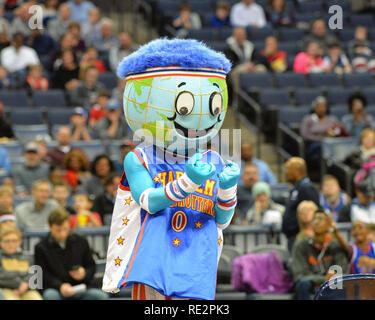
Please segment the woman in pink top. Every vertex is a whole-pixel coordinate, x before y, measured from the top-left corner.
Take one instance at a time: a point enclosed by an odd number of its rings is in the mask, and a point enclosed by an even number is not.
[[[303,73],[305,74],[313,72],[324,72],[323,65],[323,59],[321,58],[322,54],[322,50],[318,42],[313,41],[308,43],[305,52],[300,52],[295,58],[293,69],[295,73]]]

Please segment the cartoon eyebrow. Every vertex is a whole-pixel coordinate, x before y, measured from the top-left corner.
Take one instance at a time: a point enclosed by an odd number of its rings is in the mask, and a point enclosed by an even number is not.
[[[186,85],[186,83],[185,82],[181,82],[178,86],[178,88],[184,85]]]
[[[212,84],[220,89],[219,85],[217,83],[213,82]]]

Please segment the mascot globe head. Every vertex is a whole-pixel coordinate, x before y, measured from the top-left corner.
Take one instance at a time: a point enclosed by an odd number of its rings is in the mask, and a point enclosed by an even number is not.
[[[119,77],[126,80],[124,95],[124,113],[128,124],[138,138],[152,137],[155,145],[172,151],[183,152],[191,146],[196,147],[211,140],[221,127],[227,110],[228,100],[228,92],[226,82],[226,74],[230,71],[231,65],[224,55],[209,48],[200,42],[189,39],[157,39],[141,47],[135,52],[125,58],[119,65],[117,73]]]

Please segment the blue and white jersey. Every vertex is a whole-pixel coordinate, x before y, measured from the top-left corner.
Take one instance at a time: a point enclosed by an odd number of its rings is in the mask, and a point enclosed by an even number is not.
[[[103,281],[103,290],[109,292],[116,292],[125,287],[131,286],[135,283],[142,283],[153,288],[163,295],[173,298],[214,299],[216,285],[217,267],[223,244],[222,230],[218,228],[215,219],[215,206],[219,184],[217,173],[182,201],[176,202],[169,207],[154,214],[151,214],[139,206],[132,196],[125,174],[123,175],[118,191],[112,219],[106,269]],[[183,175],[188,158],[179,155],[175,163],[169,163],[163,159],[168,154],[153,146],[132,150],[150,174],[155,183],[155,188],[162,187]],[[209,161],[215,164],[217,172],[221,172],[225,165],[219,154],[214,151],[210,150],[203,154],[202,161]]]
[[[353,243],[350,244],[352,249],[350,265],[350,274],[360,274],[371,273],[371,274],[375,273],[375,244],[369,241],[366,252],[362,251],[358,246]]]

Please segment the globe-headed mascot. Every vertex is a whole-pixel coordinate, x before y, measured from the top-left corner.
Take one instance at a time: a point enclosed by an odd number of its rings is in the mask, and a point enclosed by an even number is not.
[[[214,299],[218,264],[223,244],[223,230],[230,224],[236,204],[236,192],[240,171],[237,164],[229,160],[224,162],[218,153],[204,146],[215,136],[222,125],[227,110],[228,98],[226,75],[232,66],[224,55],[214,51],[196,40],[168,39],[157,39],[143,46],[123,60],[118,67],[118,76],[126,80],[124,95],[124,111],[126,119],[135,136],[143,139],[140,145],[126,155],[124,162],[124,172],[118,190],[111,225],[106,267],[102,289],[107,292],[116,292],[125,287],[132,287],[132,299],[168,300],[173,299]]]

